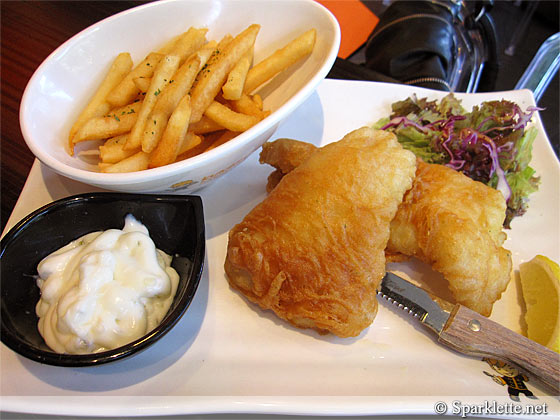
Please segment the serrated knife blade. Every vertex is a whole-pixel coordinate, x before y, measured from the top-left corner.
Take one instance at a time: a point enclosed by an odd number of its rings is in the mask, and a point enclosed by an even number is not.
[[[454,305],[444,300],[431,296],[428,292],[391,272],[387,272],[378,289],[378,293],[414,316],[423,324],[438,335],[438,341],[457,351],[469,355],[497,359],[511,364],[541,380],[545,384],[555,391],[556,395],[560,392],[560,355],[553,351],[459,304]]]
[[[382,282],[378,292],[388,300],[394,302],[415,316],[425,325],[429,327],[439,335],[450,316],[450,312],[444,309],[424,290],[405,280],[391,272],[387,272]]]

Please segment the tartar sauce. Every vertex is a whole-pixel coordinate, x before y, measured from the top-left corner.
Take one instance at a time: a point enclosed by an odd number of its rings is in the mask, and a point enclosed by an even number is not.
[[[76,354],[93,353],[115,348],[133,341],[155,328],[160,323],[170,307],[178,286],[179,274],[170,266],[172,257],[157,248],[152,240],[146,227],[131,215],[126,215],[124,228],[86,234],[46,257],[39,263],[37,284],[41,291],[41,297],[36,306],[36,312],[39,317],[38,328],[46,343],[55,352]]]

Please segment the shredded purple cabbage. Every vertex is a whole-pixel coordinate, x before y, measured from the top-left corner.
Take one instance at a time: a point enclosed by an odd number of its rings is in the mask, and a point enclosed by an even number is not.
[[[524,113],[518,105],[512,104],[510,113],[497,117],[493,115],[487,116],[477,125],[476,129],[470,128],[456,129],[457,122],[467,119],[464,115],[452,115],[446,119],[424,124],[414,121],[405,115],[392,118],[388,123],[380,128],[384,130],[402,127],[413,127],[423,133],[438,132],[437,141],[433,146],[436,150],[441,149],[447,154],[449,160],[444,164],[455,170],[460,170],[475,179],[488,181],[495,173],[498,179],[497,189],[501,191],[507,202],[510,198],[512,191],[509,185],[504,171],[500,164],[500,156],[509,157],[513,150],[513,142],[507,142],[499,146],[488,136],[493,132],[512,132],[520,129],[524,129],[531,119],[534,112],[543,109],[536,107],[528,107]],[[477,153],[486,153],[487,157],[473,159],[473,150]],[[484,128],[488,123],[497,122],[498,118],[503,125],[494,125],[484,131]],[[466,168],[468,162],[473,163]]]
[[[527,127],[535,112],[543,109],[535,106],[528,107],[525,112],[516,104],[507,100],[486,101],[476,106],[469,112],[462,107],[460,100],[450,94],[439,100],[430,100],[413,95],[406,99],[392,104],[392,113],[388,119],[382,119],[376,124],[377,128],[394,132],[401,144],[426,162],[445,165],[489,186],[501,191],[507,202],[506,217],[504,221],[504,227],[508,228],[512,219],[525,213],[528,207],[529,194],[537,191],[540,179],[534,169],[530,167],[532,144],[537,132],[535,127]]]
[[[402,125],[403,127],[407,127],[411,126],[424,133],[428,132],[430,127],[428,126],[425,127],[413,121],[406,117],[397,117],[392,119],[385,125],[380,129],[385,130],[389,128],[396,127]]]

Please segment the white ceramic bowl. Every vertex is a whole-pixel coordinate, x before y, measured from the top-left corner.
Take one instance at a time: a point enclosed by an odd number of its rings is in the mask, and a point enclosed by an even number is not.
[[[147,4],[110,17],[86,29],[63,44],[45,60],[30,79],[23,96],[20,111],[20,125],[27,145],[40,161],[62,175],[95,186],[115,191],[153,193],[190,193],[218,177],[245,159],[271,136],[281,122],[309,96],[331,68],[337,55],[340,42],[340,29],[334,16],[321,5],[311,0],[171,0]],[[218,39],[227,34],[237,34],[251,23],[259,23],[261,27],[255,46],[254,62],[258,62],[306,30],[316,27],[317,39],[313,54],[261,89],[265,109],[272,110],[271,115],[234,139],[208,152],[167,166],[133,173],[113,174],[99,173],[95,162],[81,154],[73,157],[66,152],[65,143],[70,127],[99,84],[116,55],[124,51],[130,52],[135,63],[169,39],[192,26],[209,28],[208,39]]]

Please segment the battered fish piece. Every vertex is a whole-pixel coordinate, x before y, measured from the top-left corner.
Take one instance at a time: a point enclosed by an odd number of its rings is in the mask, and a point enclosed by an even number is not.
[[[237,225],[230,231],[225,268],[229,284],[264,309],[270,309],[296,327],[316,329],[322,333],[331,332],[341,337],[356,336],[372,323],[377,311],[376,289],[385,273],[385,250],[389,237],[390,224],[405,193],[411,186],[416,167],[416,159],[412,153],[403,149],[393,134],[364,127],[348,134],[341,140],[323,147],[285,176],[265,200],[258,205]]]
[[[434,164],[427,164],[419,160],[418,167],[412,189],[406,193],[397,213],[391,224],[391,233],[387,251],[416,257],[429,264],[447,279],[451,291],[458,302],[486,316],[491,314],[493,303],[498,300],[509,282],[512,265],[511,253],[501,246],[507,237],[502,230],[506,208],[505,199],[499,191],[471,179],[463,174],[445,166]]]
[[[269,175],[266,189],[269,194],[280,181],[284,175],[290,172],[302,163],[319,148],[310,143],[300,141],[286,138],[281,138],[271,142],[267,142],[263,144],[259,159],[260,164],[267,164],[272,166],[277,169]]]
[[[391,225],[391,233],[385,257],[390,261],[402,261],[409,257],[415,257],[429,264],[447,279],[451,291],[458,302],[486,316],[491,314],[493,303],[498,300],[509,283],[512,265],[511,253],[501,246],[506,238],[502,228],[505,217],[506,203],[501,193],[454,170],[441,165],[427,164],[419,160],[417,170],[412,189],[407,192]],[[297,146],[298,154],[290,150],[295,141],[272,143],[267,144],[267,153],[261,153],[261,163],[267,163],[278,169],[269,177],[267,189],[272,190],[286,172],[287,166],[278,164],[285,161],[284,154],[288,154],[291,167],[295,168],[309,158],[318,149],[311,145],[307,147]]]
[[[263,144],[259,159],[260,163],[266,163],[276,168],[284,174],[287,174],[297,167],[302,163],[318,149],[315,145],[297,140],[286,138],[275,139],[275,142],[267,142]]]

